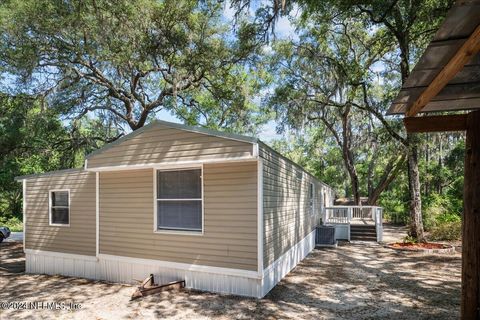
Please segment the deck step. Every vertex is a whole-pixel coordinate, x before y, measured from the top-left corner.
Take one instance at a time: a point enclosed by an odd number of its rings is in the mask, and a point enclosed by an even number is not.
[[[350,240],[353,241],[367,241],[376,242],[377,240],[377,238],[375,237],[357,237],[351,236]]]
[[[351,225],[350,228],[350,240],[371,241],[377,241],[376,229],[374,225]]]
[[[364,234],[365,233],[369,233],[376,234],[376,230],[362,229],[355,229],[351,228],[351,232],[354,233],[360,233]]]
[[[352,230],[371,230],[375,231],[376,229],[375,225],[356,225],[352,224],[351,227]]]
[[[357,232],[351,232],[352,237],[353,235],[358,236],[376,236],[376,233],[372,233],[368,232],[367,234],[367,232],[363,233]]]
[[[365,224],[351,224],[351,228],[360,229],[375,229],[375,225]]]
[[[351,233],[351,237],[376,237],[376,234],[374,233]]]

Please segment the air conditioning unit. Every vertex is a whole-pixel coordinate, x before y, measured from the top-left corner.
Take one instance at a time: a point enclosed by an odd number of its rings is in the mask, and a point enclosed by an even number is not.
[[[337,245],[337,241],[335,239],[335,227],[333,226],[318,226],[316,229],[316,246],[335,246]]]

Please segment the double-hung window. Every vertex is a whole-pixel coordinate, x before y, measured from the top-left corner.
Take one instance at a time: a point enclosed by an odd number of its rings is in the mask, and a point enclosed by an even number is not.
[[[196,232],[202,232],[203,220],[202,216],[203,212],[202,197],[202,171],[199,167],[194,169],[162,170],[157,171],[157,179],[156,184],[157,193],[156,197],[157,207],[156,217],[157,222],[156,229],[161,230],[187,231]]]
[[[69,226],[70,222],[69,223],[70,209],[70,197],[69,190],[51,190],[49,196],[49,217],[50,225]]]

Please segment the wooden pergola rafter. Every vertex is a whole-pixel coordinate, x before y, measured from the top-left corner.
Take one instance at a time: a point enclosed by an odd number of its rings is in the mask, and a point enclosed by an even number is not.
[[[466,147],[464,181],[464,210],[462,220],[462,294],[461,313],[462,319],[480,319],[480,53],[480,0],[458,0],[449,12],[446,18],[410,75],[389,110],[389,114],[404,114],[404,122],[407,132],[423,132],[466,131]],[[423,115],[418,118],[419,113],[442,112],[451,111],[446,115]],[[458,110],[474,110],[468,113],[450,113]]]
[[[438,95],[443,88],[457,75],[472,58],[473,56],[477,55],[480,50],[480,24],[460,48],[449,61],[446,65],[442,67],[440,72],[435,77],[420,95],[408,108],[405,114],[408,117],[415,117],[434,97]]]

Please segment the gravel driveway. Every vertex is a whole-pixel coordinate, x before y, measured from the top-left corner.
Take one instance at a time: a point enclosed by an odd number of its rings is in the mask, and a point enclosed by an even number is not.
[[[22,242],[23,240],[23,232],[11,232],[11,233],[10,237],[3,241],[10,242]]]
[[[134,287],[67,277],[40,275],[27,275],[22,272],[24,264],[21,243],[0,243],[0,302],[29,301],[60,302],[81,304],[80,310],[0,310],[0,319],[35,318],[115,319],[144,318],[199,319],[394,319],[454,319],[459,317],[461,254],[439,255],[423,255],[405,252],[397,252],[375,244],[345,244],[333,249],[316,249],[292,272],[263,299],[259,300],[186,290],[181,292],[165,292],[134,301],[128,301]]]

